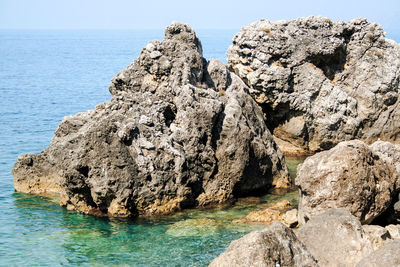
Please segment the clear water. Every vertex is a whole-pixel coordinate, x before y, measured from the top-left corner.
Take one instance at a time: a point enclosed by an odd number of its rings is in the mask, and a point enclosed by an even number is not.
[[[97,104],[110,98],[107,87],[111,78],[137,57],[141,49],[149,40],[162,39],[164,31],[2,31],[0,33],[0,239],[0,266],[199,266],[205,266],[215,257],[222,252],[231,241],[254,229],[260,229],[262,225],[234,224],[234,220],[244,216],[259,205],[241,200],[235,206],[201,210],[190,210],[166,217],[132,221],[92,217],[70,212],[58,206],[57,200],[14,192],[11,171],[18,154],[38,153],[47,146],[58,124],[64,116],[91,109]],[[215,58],[225,62],[225,53],[236,31],[197,31],[203,43],[204,57]],[[262,198],[261,203],[277,201],[283,198],[296,202],[297,194],[293,192],[284,195],[272,194]],[[289,161],[289,166],[293,175],[297,161]]]

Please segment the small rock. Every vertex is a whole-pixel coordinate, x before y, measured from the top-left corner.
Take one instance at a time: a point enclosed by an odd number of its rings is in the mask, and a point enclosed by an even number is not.
[[[390,234],[391,238],[396,239],[400,238],[400,225],[396,224],[398,225],[391,224],[386,226],[385,225],[385,229],[387,229]]]
[[[260,210],[256,210],[251,212],[245,217],[238,220],[237,222],[245,223],[246,222],[256,222],[270,224],[275,221],[280,221],[284,223],[288,226],[292,225],[294,219],[297,223],[297,210],[293,211],[287,215],[284,212],[293,207],[294,205],[287,200],[283,200],[268,206],[267,208]],[[296,218],[293,218],[294,211],[296,215]]]
[[[383,245],[386,241],[391,239],[391,236],[388,230],[383,227],[376,225],[363,225],[363,229],[365,234],[365,238],[367,238],[372,244],[374,250],[375,250],[383,246]]]
[[[301,241],[315,258],[321,266],[353,266],[364,257],[368,255],[373,251],[373,247],[370,241],[364,238],[365,233],[359,220],[348,211],[343,209],[333,209],[313,217],[304,225],[300,226],[296,233],[297,238]]]
[[[300,241],[296,237],[292,230],[283,225],[284,224],[275,221],[272,225],[261,231],[254,231],[237,240],[231,242],[231,243],[227,249],[210,263],[209,267],[252,266],[268,267],[285,266],[318,266],[317,262]]]
[[[391,266],[395,267],[396,266],[400,266],[400,239],[394,239],[396,240],[391,240],[386,243],[379,249],[366,256],[361,260],[357,263],[356,267],[376,267]]]
[[[297,226],[298,222],[298,211],[297,209],[293,209],[286,212],[281,216],[281,220],[279,220],[287,226],[291,228],[293,228]]]
[[[156,59],[162,56],[162,53],[161,52],[156,50],[157,51],[152,51],[150,54],[150,58],[155,59]]]

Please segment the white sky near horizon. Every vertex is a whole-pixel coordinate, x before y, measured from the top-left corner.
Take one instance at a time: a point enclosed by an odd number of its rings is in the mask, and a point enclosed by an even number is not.
[[[369,21],[381,24],[385,30],[400,30],[400,0],[384,0],[378,1],[366,0],[362,1],[340,0],[332,1],[316,0],[276,0],[272,1],[252,0],[235,0],[227,1],[223,0],[183,1],[174,0],[166,1],[92,0],[0,0],[0,29],[163,29],[173,21],[188,23],[195,29],[236,29],[263,18],[271,20],[293,19],[312,15],[328,17],[334,21],[339,20],[347,21],[359,17],[366,17]]]

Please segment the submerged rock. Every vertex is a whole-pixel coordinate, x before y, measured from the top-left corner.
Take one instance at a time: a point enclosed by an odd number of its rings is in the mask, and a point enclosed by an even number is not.
[[[279,221],[287,226],[292,228],[297,225],[297,209],[293,209],[294,205],[287,200],[283,200],[272,205],[267,205],[269,207],[258,210],[251,211],[247,216],[240,219],[234,221],[234,223],[243,223],[254,222],[266,224],[270,224],[276,221]]]
[[[206,218],[202,218],[200,219],[190,219],[179,221],[169,226],[165,234],[177,237],[196,236],[207,236],[216,234],[219,230],[224,229],[224,221],[218,221],[214,219]]]
[[[356,19],[349,22],[333,22],[329,19],[318,17],[310,17],[293,20],[274,22],[262,19],[245,27],[233,38],[233,44],[227,52],[229,67],[250,86],[250,92],[265,111],[269,128],[278,139],[283,151],[290,154],[307,153],[331,148],[343,140],[360,139],[371,143],[379,138],[396,142],[400,142],[400,110],[399,106],[400,70],[400,46],[392,40],[386,39],[382,28],[375,23],[370,23],[363,19]]]
[[[370,223],[376,218],[387,210],[396,199],[399,188],[399,175],[396,170],[395,166],[378,154],[374,153],[370,146],[359,140],[344,141],[328,151],[320,152],[306,159],[303,164],[299,165],[297,175],[295,181],[299,188],[300,193],[299,208],[299,223],[304,224],[309,218],[332,208],[344,208],[348,210],[364,224]]]
[[[279,222],[275,222],[271,225],[262,231],[254,231],[237,240],[231,242],[228,249],[211,262],[210,267],[237,266],[268,266],[272,267],[281,266],[318,266],[317,262],[300,241],[296,237],[293,231]]]
[[[152,41],[145,46],[137,59],[129,66],[114,77],[109,88],[112,95],[111,101],[100,104],[93,110],[66,117],[60,124],[48,148],[38,155],[21,155],[13,168],[15,190],[29,193],[56,192],[61,194],[60,203],[70,209],[89,214],[125,217],[158,213],[168,213],[184,208],[223,202],[232,198],[263,192],[271,187],[286,187],[290,185],[290,180],[284,159],[265,124],[262,111],[249,95],[247,86],[221,62],[212,59],[208,64],[203,57],[201,43],[189,25],[174,23],[166,28],[164,41]]]
[[[313,217],[304,225],[299,228],[296,232],[296,236],[305,246],[308,250],[315,258],[320,266],[353,266],[363,258],[373,252],[373,246],[370,240],[365,238],[365,234],[360,221],[346,210],[342,209],[334,209]]]

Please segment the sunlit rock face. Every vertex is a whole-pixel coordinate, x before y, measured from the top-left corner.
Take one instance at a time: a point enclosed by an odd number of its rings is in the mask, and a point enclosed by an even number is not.
[[[289,154],[297,154],[314,152],[331,148],[339,142],[358,138],[370,143],[379,139],[400,142],[400,119],[399,96],[400,66],[400,45],[386,38],[382,28],[375,23],[370,23],[364,19],[358,19],[347,22],[333,22],[327,18],[315,17],[308,17],[294,20],[274,22],[262,19],[245,27],[233,38],[233,43],[227,52],[230,69],[246,82],[254,99],[261,105],[265,113],[268,126],[275,136],[283,152]]]
[[[306,159],[303,164],[299,165],[296,180],[300,192],[299,209],[299,223],[303,224],[311,218],[333,208],[342,208],[348,210],[364,224],[368,224],[378,218],[384,219],[386,224],[390,220],[396,222],[399,216],[395,209],[400,188],[400,176],[396,168],[398,161],[397,153],[400,151],[400,147],[386,142],[378,141],[369,146],[360,140],[343,141],[330,150],[320,152]],[[388,150],[383,152],[381,148],[385,148]]]
[[[174,23],[166,28],[164,41],[150,41],[134,62],[114,77],[109,88],[112,95],[111,101],[97,105],[95,109],[64,118],[57,129],[49,147],[38,155],[24,155],[19,158],[13,170],[15,188],[19,191],[30,193],[56,192],[61,194],[60,203],[70,209],[89,214],[121,217],[168,213],[185,208],[224,202],[232,198],[264,192],[271,187],[286,187],[290,185],[290,180],[284,159],[265,123],[261,109],[248,93],[248,87],[221,62],[214,60],[206,61],[202,56],[201,43],[193,30],[186,24]]]

